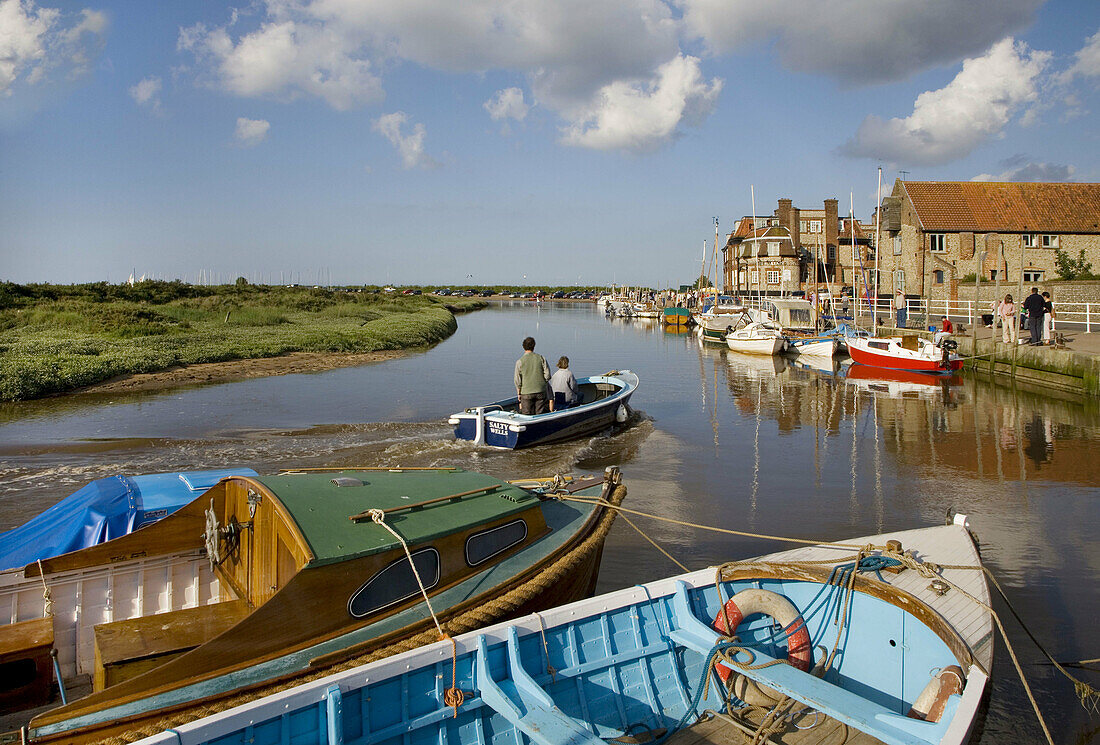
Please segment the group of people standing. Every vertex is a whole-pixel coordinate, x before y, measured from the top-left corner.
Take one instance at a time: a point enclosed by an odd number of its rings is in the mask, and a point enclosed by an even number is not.
[[[514,373],[514,382],[519,400],[519,410],[521,414],[541,414],[565,409],[577,404],[579,399],[579,391],[575,377],[569,368],[569,358],[561,355],[557,363],[557,370],[551,375],[549,366],[544,357],[534,351],[536,343],[534,338],[529,336],[522,341],[523,355],[516,361]]]
[[[1027,321],[1030,338],[1029,345],[1037,346],[1051,344],[1055,317],[1055,313],[1049,292],[1039,293],[1038,288],[1033,287],[1030,294],[1025,300],[1022,307],[1027,314]],[[1019,327],[1016,308],[1011,294],[1007,294],[1002,301],[993,301],[994,326],[1000,324],[1002,331],[1002,341],[1007,344],[1017,344]]]

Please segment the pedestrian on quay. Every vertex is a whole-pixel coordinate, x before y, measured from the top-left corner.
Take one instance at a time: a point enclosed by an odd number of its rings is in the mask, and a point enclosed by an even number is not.
[[[547,384],[551,376],[548,364],[543,356],[534,352],[536,343],[534,338],[529,336],[522,341],[523,353],[515,364],[514,381],[519,401],[520,414],[541,414],[548,413]]]
[[[1011,294],[1006,294],[1004,300],[998,305],[996,314],[1002,328],[1002,339],[1003,343],[1017,343],[1018,335],[1018,324],[1014,302]]]
[[[897,290],[894,302],[896,316],[896,328],[905,328],[907,321],[907,302],[905,297],[901,290]]]
[[[1030,338],[1029,345],[1037,346],[1042,343],[1045,309],[1045,302],[1039,292],[1037,287],[1032,287],[1030,295],[1024,301],[1023,308],[1027,313]]]
[[[1043,292],[1042,296],[1044,300],[1045,310],[1043,326],[1043,333],[1042,342],[1047,345],[1052,344],[1052,340],[1054,328],[1055,313],[1052,303],[1051,297],[1049,292]]]

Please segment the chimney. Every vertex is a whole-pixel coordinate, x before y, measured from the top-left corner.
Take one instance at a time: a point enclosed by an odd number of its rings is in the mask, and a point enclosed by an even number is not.
[[[779,199],[776,214],[780,226],[789,227],[789,221],[792,204],[792,199]]]
[[[792,240],[792,244],[797,256],[801,249],[800,224],[800,208],[792,208],[789,227]]]
[[[838,244],[838,200],[834,198],[824,200],[825,222],[825,243],[826,247],[830,245],[836,247]]]

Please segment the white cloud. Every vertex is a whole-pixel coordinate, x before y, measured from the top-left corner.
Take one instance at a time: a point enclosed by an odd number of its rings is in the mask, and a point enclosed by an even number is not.
[[[234,41],[227,27],[210,29],[200,24],[181,30],[177,47],[194,53],[197,59],[207,65],[216,85],[243,97],[271,96],[291,99],[303,94],[320,98],[337,110],[348,110],[360,104],[382,100],[381,80],[373,73],[371,62],[361,56],[357,43],[338,28],[321,24],[287,20],[267,23]]]
[[[144,107],[156,113],[162,113],[163,110],[159,95],[162,88],[162,82],[160,78],[155,76],[145,78],[129,88],[129,94],[139,106]]]
[[[106,14],[88,9],[81,10],[78,20],[70,19],[55,8],[40,8],[31,0],[0,0],[0,95],[11,95],[13,87],[19,78],[31,85],[43,82],[52,68],[64,67],[72,78],[87,72],[94,57],[100,51],[107,26]]]
[[[389,114],[384,114],[372,122],[372,129],[382,134],[399,151],[405,169],[422,168],[426,169],[438,167],[439,163],[424,151],[424,144],[426,132],[423,123],[417,123],[412,127],[412,132],[406,135],[402,130],[407,121],[407,115],[403,112],[399,111]]]
[[[1078,77],[1091,78],[1100,77],[1100,30],[1087,40],[1085,44],[1074,56],[1074,64],[1058,77],[1061,83],[1068,83]]]
[[[938,165],[963,157],[989,139],[999,136],[1014,115],[1037,98],[1039,78],[1051,57],[1049,52],[1029,50],[1026,45],[1008,38],[992,46],[984,56],[965,60],[959,74],[944,88],[924,92],[917,97],[912,114],[905,118],[882,119],[872,114],[863,121],[854,137],[840,149],[843,154],[861,156],[907,165]]]
[[[495,122],[504,119],[514,119],[518,121],[524,120],[530,108],[524,99],[523,91],[515,87],[510,87],[496,92],[493,98],[485,102],[483,106]]]
[[[686,35],[703,40],[712,52],[719,55],[739,51],[764,53],[773,48],[786,68],[800,72],[824,73],[850,85],[901,80],[930,67],[953,63],[966,56],[981,53],[993,43],[1026,26],[1043,0],[842,0],[673,0],[682,10]]]
[[[674,137],[681,122],[693,123],[709,115],[722,88],[722,81],[713,78],[709,84],[702,78],[697,57],[679,56],[659,68],[654,79],[636,83],[617,81],[606,86],[597,95],[595,105],[564,129],[562,140],[566,144],[602,150],[619,149],[642,151],[654,149]]]
[[[427,68],[455,73],[502,71],[525,76],[531,97],[505,92],[485,106],[492,116],[517,119],[534,104],[559,114],[569,129],[581,132],[583,142],[601,139],[604,126],[597,123],[608,97],[623,99],[626,89],[671,91],[665,68],[683,66],[680,44],[681,24],[667,0],[559,0],[550,4],[542,0],[408,0],[267,0],[255,17],[243,11],[221,27],[194,26],[181,30],[177,47],[194,55],[201,79],[232,94],[287,99],[312,95],[341,110],[383,99],[381,71],[395,61],[408,61]],[[640,130],[654,129],[653,113],[642,107],[618,106],[620,119],[633,110],[648,118],[631,125]],[[686,91],[688,101],[680,108],[685,117],[694,111],[691,104],[698,96]],[[672,136],[679,120],[656,128]],[[617,138],[631,144],[635,138]]]
[[[251,147],[259,144],[265,139],[270,128],[270,123],[265,120],[255,120],[241,117],[236,120],[235,138],[243,147]]]

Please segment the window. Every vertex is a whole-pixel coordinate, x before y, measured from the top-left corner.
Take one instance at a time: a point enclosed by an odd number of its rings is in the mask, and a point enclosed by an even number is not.
[[[1036,248],[1036,234],[1022,234],[1021,238],[1023,247],[1028,248]]]
[[[738,273],[738,284],[740,285],[745,283],[746,279],[746,274],[743,270]]]
[[[901,255],[902,251],[902,240],[900,236],[893,237],[893,255]]]
[[[990,271],[990,280],[997,280],[998,270],[994,269]]]
[[[821,233],[821,220],[810,220],[810,233]]]
[[[780,243],[777,241],[767,241],[767,248],[768,256],[779,256],[780,248]]]
[[[836,246],[830,245],[827,248],[827,255],[826,262],[830,264],[836,262]]]
[[[750,274],[750,284],[755,285],[759,283],[759,275],[758,270],[752,270]]]
[[[381,570],[360,587],[351,597],[348,602],[348,612],[352,617],[361,618],[370,614],[419,594],[420,588],[408,559],[403,557]],[[440,564],[439,553],[433,547],[413,552],[412,557],[419,575],[426,590],[438,585]]]
[[[898,291],[905,292],[905,279],[904,270],[894,270],[894,284],[895,292]]]
[[[930,233],[928,237],[929,239],[929,248],[932,253],[946,253],[946,236],[942,233]]]
[[[789,282],[791,279],[791,271],[788,267],[782,270],[782,278],[783,282]]]
[[[1041,244],[1042,248],[1059,248],[1059,236],[1057,235],[1045,234],[1041,236]]]
[[[1040,270],[1023,270],[1023,279],[1025,283],[1034,282],[1042,282],[1044,272]]]
[[[521,519],[472,535],[467,539],[465,551],[467,564],[472,567],[480,564],[522,542],[527,537],[527,524]]]
[[[767,284],[779,284],[780,276],[780,272],[777,270],[767,270],[765,274]]]
[[[807,221],[803,220],[800,220],[799,225],[800,232],[803,233],[807,232]]]
[[[933,272],[934,284],[944,284],[944,270],[936,270]]]

